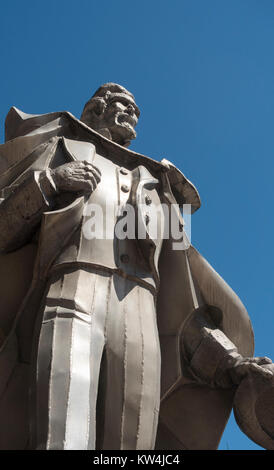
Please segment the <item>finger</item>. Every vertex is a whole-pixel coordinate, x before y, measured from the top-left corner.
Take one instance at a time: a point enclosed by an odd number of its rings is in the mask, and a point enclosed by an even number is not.
[[[98,181],[101,180],[101,173],[97,168],[92,165],[88,166],[86,168],[87,171],[91,171],[95,176],[96,174],[96,179],[97,177]]]
[[[99,168],[92,164],[93,165],[91,165],[94,170],[100,175],[101,175],[101,170]]]
[[[86,161],[82,161],[80,162],[74,162],[66,164],[69,168],[69,169],[73,171],[73,174],[76,173],[78,174],[79,171],[79,173],[87,171],[94,172],[92,173],[96,174],[96,178],[99,182],[101,178],[101,172],[97,167]]]
[[[79,174],[74,174],[68,181],[69,184],[78,188],[82,189],[82,187],[85,187],[87,182],[93,183],[92,184],[94,190],[97,186],[97,181],[93,174],[89,172],[85,172],[84,174],[83,172]]]
[[[86,189],[88,190],[92,190],[93,192],[96,188],[98,184],[97,180],[96,179],[92,173],[88,172],[87,172],[82,179],[83,188],[84,187],[88,188]],[[91,189],[90,187],[91,184]]]
[[[75,161],[69,164],[70,165],[75,169],[83,169],[87,168],[90,169],[92,168],[92,164],[88,162],[82,161]]]
[[[86,172],[84,176],[84,179],[87,180],[91,181],[95,186],[96,188],[97,184],[97,180],[95,176],[92,172]]]
[[[254,363],[260,365],[268,364],[272,363],[271,359],[270,359],[266,357],[253,357],[249,358],[245,358],[247,359],[245,361],[249,363]]]
[[[253,363],[251,364],[250,365],[250,370],[251,370],[256,373],[258,373],[262,376],[266,378],[271,378],[273,377],[273,373],[270,371],[261,367],[258,365],[254,363]]]
[[[257,363],[259,365],[267,364],[271,364],[272,362],[272,360],[270,358],[266,357],[257,357],[252,359],[254,359],[253,363],[254,362]]]
[[[84,176],[87,171],[88,171],[90,170],[86,170],[83,168],[77,168],[73,169],[73,170],[71,174],[74,175],[80,175]]]
[[[84,162],[80,161],[74,161],[67,163],[62,166],[66,166],[74,169],[79,168],[84,168],[85,166]]]
[[[101,173],[100,169],[91,163],[85,160],[86,161],[82,162],[84,166],[88,168],[89,169],[91,168],[97,172],[97,174],[101,175]]]
[[[91,168],[86,169],[82,168],[76,168],[70,173],[71,177],[78,176],[76,177],[82,176],[83,179],[87,173],[88,175],[88,173],[93,175],[94,174],[94,170]],[[97,175],[96,176],[97,178]],[[100,176],[99,177],[100,179]]]
[[[94,170],[93,169],[93,174],[98,184],[101,180],[101,175]]]
[[[72,184],[74,183],[78,184],[78,183],[87,179],[89,179],[88,175],[86,178],[86,173],[78,173],[80,174],[75,174],[71,175],[69,179],[67,181],[72,183]]]
[[[100,181],[100,179],[91,172],[89,171],[82,172],[84,171],[80,171],[78,172],[74,172],[72,175],[71,174],[69,179],[78,181],[81,180],[85,180],[94,179],[96,182],[97,185]]]

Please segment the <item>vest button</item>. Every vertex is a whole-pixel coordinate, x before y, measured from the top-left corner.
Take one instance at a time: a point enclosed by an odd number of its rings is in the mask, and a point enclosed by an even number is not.
[[[128,170],[127,169],[122,167],[120,170],[120,173],[124,175],[127,175],[128,174]]]
[[[122,254],[120,257],[121,262],[126,264],[127,263],[129,262],[129,255],[125,254]]]
[[[146,205],[150,205],[152,202],[152,200],[150,196],[146,194],[145,197],[145,201]]]
[[[128,185],[124,184],[121,186],[121,190],[126,193],[129,192],[129,188]]]

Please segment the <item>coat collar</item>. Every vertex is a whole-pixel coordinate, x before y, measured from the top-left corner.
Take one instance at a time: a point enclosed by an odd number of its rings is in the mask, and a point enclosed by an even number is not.
[[[60,130],[60,125],[64,127],[65,137],[72,139],[87,141],[95,145],[99,153],[109,158],[110,155],[114,155],[122,164],[126,161],[129,167],[139,165],[144,165],[157,176],[160,173],[167,172],[170,180],[172,190],[179,205],[188,204],[192,204],[192,213],[199,209],[201,204],[199,193],[195,187],[185,176],[182,172],[171,163],[166,160],[159,162],[122,146],[108,139],[92,129],[69,112],[63,111],[39,115],[27,114],[12,106],[7,116],[5,123],[5,130],[6,142],[21,136],[33,135],[37,132],[42,133],[42,127],[56,120],[56,131],[58,126],[58,135],[62,134],[62,127]],[[67,126],[62,123],[66,122]]]

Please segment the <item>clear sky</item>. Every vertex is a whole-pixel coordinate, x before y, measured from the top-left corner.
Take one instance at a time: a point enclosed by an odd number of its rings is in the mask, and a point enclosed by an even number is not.
[[[270,0],[140,0],[133,2],[122,0],[65,0],[14,0],[1,3],[0,31],[1,53],[0,94],[1,98],[0,119],[3,130],[5,115],[13,104],[28,113],[43,113],[65,109],[79,117],[84,104],[99,85],[109,81],[120,83],[133,92],[141,111],[137,139],[131,148],[158,160],[164,157],[176,164],[197,187],[202,198],[202,207],[192,219],[192,242],[239,295],[248,310],[254,326],[257,355],[268,355],[274,359],[274,280],[273,271],[274,253],[273,240],[274,218],[273,172],[274,46],[274,2]],[[259,448],[240,432],[232,417],[221,441],[220,449],[253,449]]]

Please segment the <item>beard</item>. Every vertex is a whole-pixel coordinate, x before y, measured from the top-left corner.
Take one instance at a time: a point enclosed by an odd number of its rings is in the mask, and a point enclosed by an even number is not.
[[[130,141],[136,138],[136,132],[134,128],[137,123],[136,118],[126,113],[121,112],[117,112],[115,115],[109,116],[109,118],[105,124],[111,134],[113,141],[121,145],[126,146],[130,145]]]
[[[130,145],[131,140],[136,139],[136,134],[135,127],[138,121],[136,115],[131,115],[125,112],[115,110],[115,112],[107,109],[100,115],[99,115],[92,111],[89,114],[86,110],[86,115],[82,114],[81,120],[87,125],[91,128],[102,134],[102,135],[119,144],[126,147]]]

